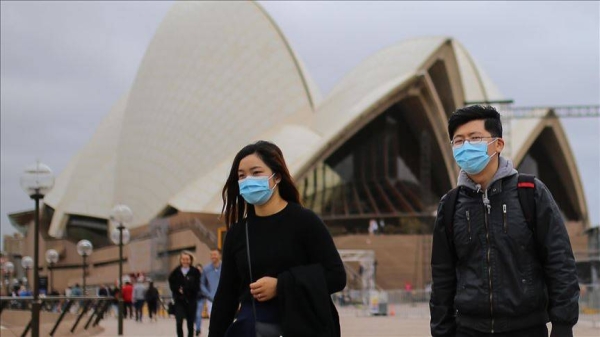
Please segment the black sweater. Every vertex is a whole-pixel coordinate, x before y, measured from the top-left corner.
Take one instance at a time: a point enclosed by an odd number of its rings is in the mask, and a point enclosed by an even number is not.
[[[345,287],[346,276],[343,264],[329,232],[319,217],[311,211],[297,204],[289,203],[281,212],[265,217],[251,216],[248,220],[248,227],[252,262],[253,282],[265,276],[276,277],[294,267],[320,263],[324,270],[327,289],[330,294],[341,290]],[[249,275],[246,251],[245,221],[232,225],[226,236],[223,252],[222,271],[211,315],[209,337],[222,337],[233,320],[240,302],[251,300],[249,289]],[[278,300],[277,296],[272,300]]]
[[[184,276],[181,270],[181,266],[177,266],[171,273],[168,280],[170,289],[173,297],[176,303],[187,304],[196,304],[198,293],[200,289],[200,273],[198,269],[192,266],[190,266],[188,273]],[[183,291],[183,293],[179,292],[180,287]]]

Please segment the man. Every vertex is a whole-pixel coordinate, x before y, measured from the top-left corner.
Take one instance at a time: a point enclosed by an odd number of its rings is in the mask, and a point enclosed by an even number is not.
[[[211,263],[204,269],[202,274],[201,289],[202,294],[207,300],[207,311],[209,316],[210,316],[215,295],[218,287],[221,273],[221,253],[216,249],[212,249],[210,255]]]
[[[109,295],[109,291],[107,286],[105,285],[100,285],[99,289],[98,290],[98,296],[101,297],[108,297]],[[103,317],[104,319],[104,315],[103,313],[100,315],[102,319]]]
[[[83,296],[83,291],[79,284],[78,283],[72,288],[71,289],[70,296],[73,297],[79,297]],[[75,304],[76,305],[71,308],[72,312],[77,312],[81,309],[83,308],[83,300],[78,300],[74,302]]]
[[[202,315],[204,307],[205,302],[205,298],[201,291],[199,291],[198,294],[197,301],[196,322],[196,336],[199,336],[201,333]],[[196,265],[196,267],[199,271],[201,276],[200,279],[202,281],[203,270],[203,266],[200,263]]]
[[[83,292],[79,284],[77,283],[72,289],[71,287],[71,291],[69,296],[75,297],[79,297],[83,296]]]
[[[146,289],[143,283],[144,279],[141,275],[137,280],[137,281],[133,289],[133,297],[135,312],[135,317],[136,321],[142,322],[142,311],[145,301]]]
[[[169,277],[169,285],[175,304],[175,310],[177,334],[178,337],[183,337],[183,330],[182,326],[184,318],[186,320],[189,337],[194,336],[194,324],[197,306],[197,298],[200,286],[200,273],[197,268],[192,266],[193,260],[192,254],[188,252],[182,252],[180,255],[180,265],[172,271]]]
[[[433,283],[430,303],[432,336],[532,336],[548,336],[546,322],[552,321],[552,336],[572,336],[572,326],[577,323],[579,290],[574,259],[569,239],[560,211],[546,186],[537,179],[529,186],[534,190],[535,210],[532,214],[533,227],[529,226],[519,199],[518,174],[510,161],[500,156],[504,146],[500,116],[493,107],[470,106],[455,111],[447,123],[455,160],[461,169],[458,179],[458,193],[454,204],[445,203],[448,194],[443,197],[438,208],[434,231],[431,266]],[[450,219],[444,219],[444,214],[454,214]]]

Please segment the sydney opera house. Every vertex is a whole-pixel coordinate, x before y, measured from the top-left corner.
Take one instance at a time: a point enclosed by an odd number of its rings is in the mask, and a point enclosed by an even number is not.
[[[189,249],[208,262],[208,249],[219,246],[223,235],[221,191],[235,152],[245,145],[260,139],[273,141],[282,148],[291,171],[301,191],[303,203],[323,217],[340,249],[373,252],[378,262],[377,285],[389,289],[402,287],[407,280],[420,287],[429,282],[428,263],[433,219],[439,198],[456,184],[458,169],[452,158],[446,127],[447,118],[456,108],[475,102],[503,102],[507,101],[460,43],[450,37],[417,38],[397,43],[370,56],[351,71],[323,98],[304,65],[272,18],[255,2],[178,2],[172,7],[149,45],[131,88],[113,106],[89,141],[58,176],[53,190],[44,199],[40,253],[54,247],[61,255],[54,269],[56,289],[81,282],[81,259],[74,248],[79,239],[89,239],[96,248],[89,259],[88,284],[115,283],[117,276],[118,250],[108,237],[114,225],[109,219],[114,204],[127,204],[133,211],[132,240],[125,248],[125,272],[141,272],[159,281],[175,266],[178,252]],[[504,154],[522,171],[535,174],[548,185],[566,219],[575,250],[586,249],[585,229],[589,228],[588,211],[578,170],[561,124],[550,109],[539,111],[538,118],[511,118],[508,105],[499,105],[505,115],[507,150]],[[23,254],[33,251],[32,211],[10,214],[12,224],[25,234]],[[384,222],[383,234],[366,241],[369,219]]]

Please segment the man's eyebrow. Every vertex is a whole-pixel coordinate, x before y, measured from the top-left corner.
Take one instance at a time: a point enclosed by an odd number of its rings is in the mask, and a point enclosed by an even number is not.
[[[484,133],[480,131],[473,131],[475,132],[471,132],[467,134],[466,135],[466,136],[481,135]],[[454,138],[459,137],[465,137],[465,135],[457,134],[454,137]]]

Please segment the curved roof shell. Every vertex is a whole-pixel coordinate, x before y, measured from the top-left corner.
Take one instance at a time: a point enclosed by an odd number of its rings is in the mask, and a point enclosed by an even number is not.
[[[274,127],[291,116],[296,116],[301,122],[303,116],[312,114],[314,105],[318,103],[319,93],[279,29],[259,5],[253,2],[179,2],[174,5],[160,26],[146,52],[126,102],[118,128],[107,130],[101,126],[80,157],[78,166],[64,187],[60,186],[48,196],[48,205],[56,207],[58,219],[63,214],[83,214],[96,217],[107,218],[114,203],[126,203],[134,210],[134,224],[146,223],[164,210],[169,200],[245,144],[248,138]],[[97,155],[99,148],[107,149],[111,143],[112,161]],[[78,181],[78,175],[93,172],[100,180]],[[81,188],[85,185],[95,187],[93,193]],[[61,226],[56,219],[52,227],[56,230]]]
[[[513,148],[517,149],[512,157],[516,167],[523,165],[526,160],[535,161],[535,168],[536,174],[548,187],[553,193],[554,198],[561,207],[561,209],[569,219],[589,221],[589,216],[582,184],[578,169],[565,132],[560,121],[551,109],[547,109],[543,118],[519,119],[513,121],[510,140]]]

